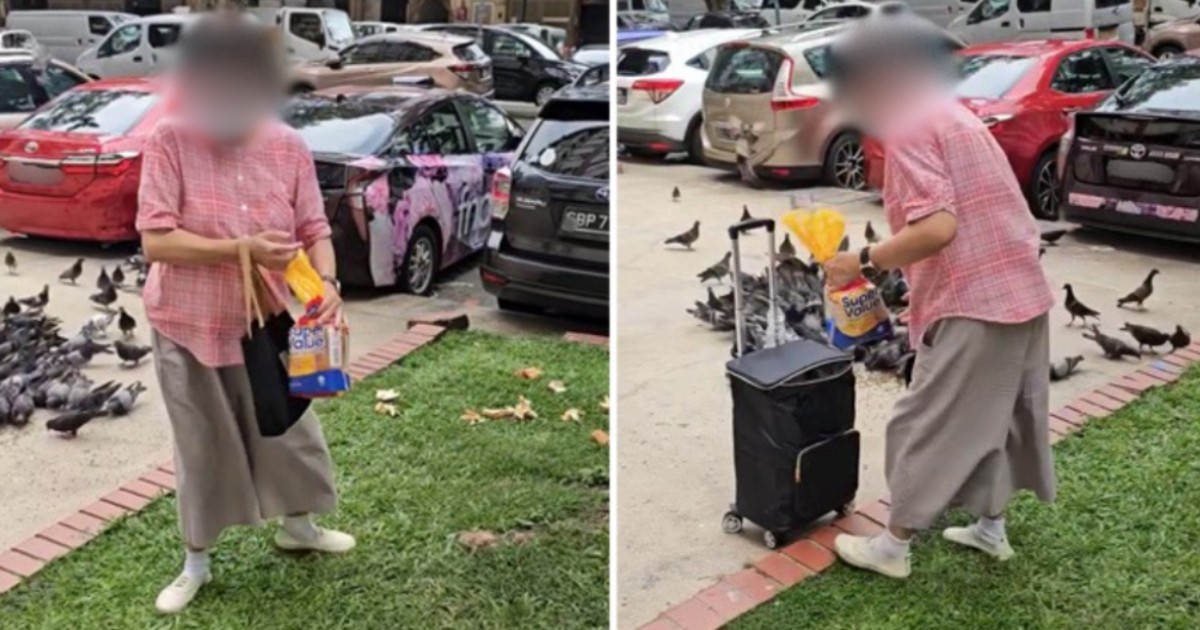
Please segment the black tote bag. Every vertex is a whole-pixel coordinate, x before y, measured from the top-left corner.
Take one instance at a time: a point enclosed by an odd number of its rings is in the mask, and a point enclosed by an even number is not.
[[[257,424],[261,435],[265,437],[281,436],[302,417],[309,407],[310,400],[290,396],[286,363],[289,330],[295,322],[284,306],[277,303],[260,272],[250,259],[249,250],[243,246],[239,251],[246,307],[247,333],[241,340],[245,367],[250,384]],[[271,315],[264,318],[264,305]]]

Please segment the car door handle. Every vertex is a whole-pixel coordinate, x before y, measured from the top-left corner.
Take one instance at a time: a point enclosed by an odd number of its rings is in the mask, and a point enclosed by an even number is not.
[[[1019,27],[1023,28],[1025,27],[1025,23],[1023,19],[1024,18],[1020,18],[1018,24],[1019,22]]]
[[[143,60],[142,56],[138,55],[140,56],[134,56],[132,59],[133,62],[137,62],[139,63],[143,61]]]
[[[1001,28],[1002,27],[1010,27],[1012,22],[1008,21],[1004,21],[1000,23]]]

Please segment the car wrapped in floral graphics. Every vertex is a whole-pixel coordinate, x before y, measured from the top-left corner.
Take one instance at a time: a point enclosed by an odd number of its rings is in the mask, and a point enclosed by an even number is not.
[[[333,232],[339,279],[350,286],[397,286],[412,293],[427,294],[434,288],[437,272],[485,248],[493,215],[489,193],[494,173],[508,165],[525,132],[516,122],[489,101],[469,93],[403,87],[387,88],[344,87],[295,97],[284,109],[283,120],[298,130],[313,153],[316,171]]]

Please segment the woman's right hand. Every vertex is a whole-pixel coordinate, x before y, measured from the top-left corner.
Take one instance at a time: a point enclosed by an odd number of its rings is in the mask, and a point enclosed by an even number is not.
[[[303,245],[293,240],[290,234],[282,231],[273,230],[262,232],[245,240],[252,260],[257,264],[272,270],[283,270],[291,261]]]

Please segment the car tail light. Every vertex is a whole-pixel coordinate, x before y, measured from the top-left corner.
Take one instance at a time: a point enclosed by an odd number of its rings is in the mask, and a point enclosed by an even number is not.
[[[91,173],[112,176],[118,176],[130,170],[134,165],[140,154],[136,152],[118,152],[95,155],[86,155],[70,156],[61,160],[59,164],[61,169],[65,173],[72,173],[76,174]]]
[[[462,63],[460,64],[456,64],[449,66],[449,70],[455,74],[460,78],[464,80],[470,80],[477,67],[475,64],[467,63]]]
[[[817,106],[821,101],[817,97],[795,95],[791,89],[791,84],[794,65],[792,59],[784,59],[778,71],[772,93],[771,107],[774,112],[793,111],[811,108]]]
[[[1086,28],[1084,31],[1084,39],[1095,39],[1096,34],[1096,30],[1093,28]]]
[[[510,169],[506,167],[500,169],[493,175],[491,191],[492,211],[492,215],[494,219],[505,219],[509,208],[511,189],[511,181],[512,177]]]
[[[653,104],[658,104],[662,102],[672,95],[684,82],[679,79],[640,79],[634,81],[630,88],[635,91],[646,91]]]

